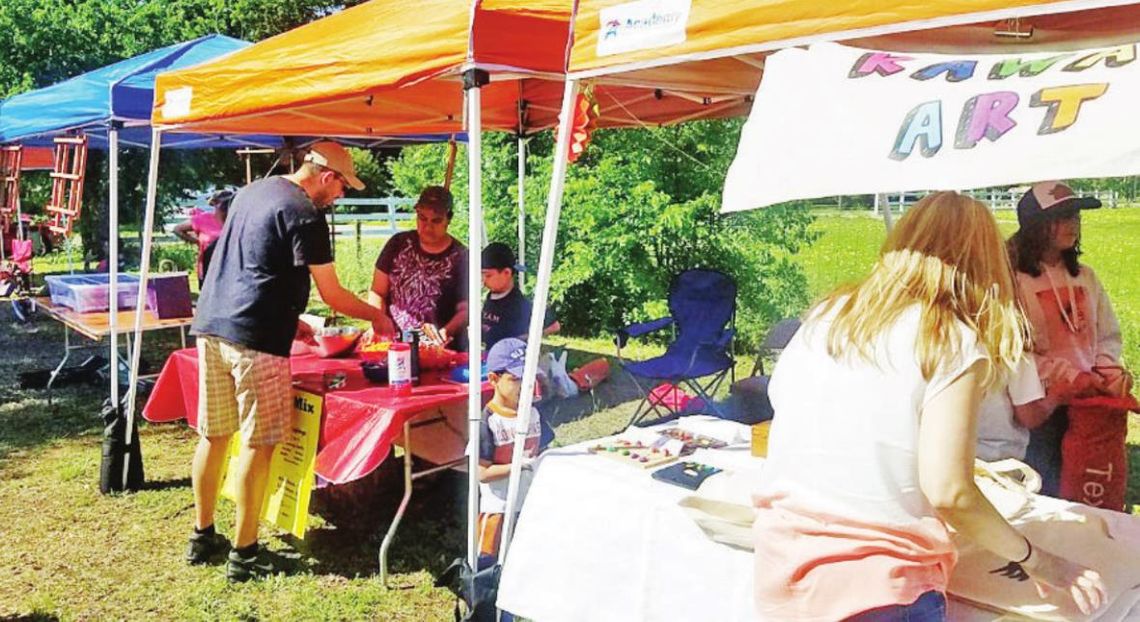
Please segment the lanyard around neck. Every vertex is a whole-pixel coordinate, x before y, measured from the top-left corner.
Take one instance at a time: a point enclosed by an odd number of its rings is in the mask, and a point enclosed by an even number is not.
[[[1067,311],[1061,299],[1051,273],[1051,269],[1047,266],[1044,271],[1055,299],[1059,311],[1065,323],[1071,332],[1075,334],[1080,332],[1077,325],[1078,312],[1075,294],[1071,279],[1066,271],[1065,273],[1067,290],[1070,304],[1069,308],[1071,312]]]

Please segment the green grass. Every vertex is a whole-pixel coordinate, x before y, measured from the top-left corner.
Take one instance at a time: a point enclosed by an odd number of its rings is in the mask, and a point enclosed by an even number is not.
[[[57,408],[49,409],[42,392],[16,389],[17,372],[54,365],[61,353],[61,329],[47,320],[24,326],[14,324],[6,308],[0,310],[0,515],[0,618],[24,616],[48,619],[213,619],[451,620],[451,594],[432,586],[433,577],[464,547],[464,479],[451,473],[422,482],[391,554],[393,588],[382,587],[375,576],[378,539],[394,510],[400,486],[396,461],[389,461],[370,479],[323,503],[327,510],[303,542],[273,535],[265,540],[270,548],[297,558],[302,569],[293,575],[241,586],[229,586],[218,567],[190,568],[181,560],[193,513],[188,474],[195,438],[182,424],[143,425],[140,432],[150,489],[130,495],[102,496],[97,490],[101,427],[97,412],[105,390],[98,387],[68,387],[57,391]],[[1140,239],[1140,209],[1090,212],[1084,217],[1085,260],[1103,279],[1125,330],[1126,360],[1140,365],[1140,276],[1135,269],[1136,239]],[[815,223],[823,237],[800,256],[814,298],[840,283],[863,275],[873,262],[884,235],[882,222],[865,214],[827,213]],[[365,239],[358,245],[350,234],[337,242],[337,265],[342,280],[353,292],[366,290],[383,238]],[[634,404],[627,403],[557,427],[559,443],[567,444],[608,433],[626,423]],[[553,337],[549,344],[571,347],[582,357],[614,353],[608,338]],[[146,356],[157,364],[176,343],[172,336],[147,336]],[[35,260],[37,271],[66,270],[66,258],[59,255]],[[223,500],[218,513],[220,530],[232,535],[233,505]],[[1133,458],[1140,459],[1140,427],[1131,421],[1129,443]],[[632,344],[626,352],[637,359],[654,354],[660,346]],[[1130,503],[1140,502],[1140,470],[1131,477]],[[1011,212],[998,215],[1007,234],[1014,228]],[[752,359],[741,355],[738,373],[748,373]]]

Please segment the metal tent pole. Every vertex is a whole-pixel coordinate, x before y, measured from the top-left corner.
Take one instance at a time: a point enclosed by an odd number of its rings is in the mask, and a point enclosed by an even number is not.
[[[537,278],[529,327],[525,363],[518,414],[516,418],[514,446],[510,472],[502,538],[499,550],[499,561],[506,561],[510,541],[513,534],[515,508],[518,504],[518,492],[524,447],[531,420],[535,384],[554,256],[567,165],[574,104],[578,90],[577,80],[566,81],[559,123],[551,185],[545,219]]]
[[[875,194],[875,200],[876,206],[882,205],[882,215],[885,226],[888,233],[893,229],[893,221],[889,198],[886,194]]]
[[[138,442],[133,437],[133,430],[142,341],[143,316],[146,308],[148,284],[156,204],[158,168],[161,145],[161,130],[154,128],[152,134],[143,233],[143,242],[140,257],[140,271],[136,307],[127,400],[126,433],[126,459],[124,463],[124,489],[126,484],[126,475],[129,471],[130,448],[133,442]]]
[[[109,182],[108,217],[108,252],[110,289],[109,304],[110,350],[110,392],[113,408],[118,409],[120,404],[119,378],[118,315],[119,247],[118,241],[119,219],[119,205],[118,194],[119,172],[118,126],[113,125],[109,128],[108,137]],[[124,472],[124,485],[126,481]]]
[[[473,570],[478,564],[479,468],[479,440],[482,415],[481,305],[481,258],[483,219],[481,183],[481,87],[489,80],[485,71],[471,69],[463,76],[466,95],[468,130],[468,184],[469,202],[468,237],[469,267],[468,272],[468,351],[469,355],[468,410],[468,434],[470,451],[468,456],[467,561]]]
[[[517,140],[518,150],[518,226],[518,247],[517,264],[526,265],[525,242],[526,216],[525,209],[525,187],[527,148],[527,139],[520,134]],[[518,271],[518,287],[525,292],[525,271]]]

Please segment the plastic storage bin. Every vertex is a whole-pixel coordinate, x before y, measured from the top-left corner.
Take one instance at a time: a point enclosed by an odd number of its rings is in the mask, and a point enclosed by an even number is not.
[[[45,276],[53,305],[63,305],[79,313],[94,312],[107,312],[110,307],[110,275],[105,273],[97,274],[74,274]],[[117,284],[118,306],[120,310],[135,309],[138,292],[138,276],[120,273]]]

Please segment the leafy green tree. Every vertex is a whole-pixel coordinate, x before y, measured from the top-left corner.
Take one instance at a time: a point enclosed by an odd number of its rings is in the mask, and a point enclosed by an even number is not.
[[[570,167],[566,184],[551,294],[568,333],[600,335],[626,323],[667,315],[665,300],[671,275],[688,268],[703,267],[725,270],[739,285],[738,326],[745,341],[756,341],[764,328],[776,319],[799,312],[807,303],[806,278],[790,256],[815,238],[810,228],[811,216],[802,206],[788,205],[734,215],[718,214],[724,176],[735,150],[741,125],[738,121],[693,123],[667,128],[597,132],[582,159]],[[517,225],[516,138],[499,133],[484,136],[483,198],[488,238],[515,244]],[[536,266],[552,166],[552,139],[548,133],[531,138],[526,185],[527,265]],[[410,196],[426,183],[438,183],[443,177],[446,148],[440,145],[407,149],[389,165],[394,186]],[[458,198],[466,195],[467,163],[461,148],[452,185]],[[461,207],[451,232],[464,240],[466,211]]]
[[[0,97],[7,97],[53,83],[164,46],[215,33],[255,41],[283,32],[361,0],[2,0],[0,8]],[[239,185],[244,182],[244,164],[229,150],[163,152],[158,197],[160,209],[168,210],[193,194],[221,185]],[[87,248],[99,248],[106,235],[106,154],[92,151],[84,190],[85,214],[79,226]],[[145,180],[148,156],[144,150],[125,149],[120,156],[120,221],[125,225],[138,224],[145,198]],[[47,199],[46,182],[43,176],[28,175],[26,202],[34,209]]]

